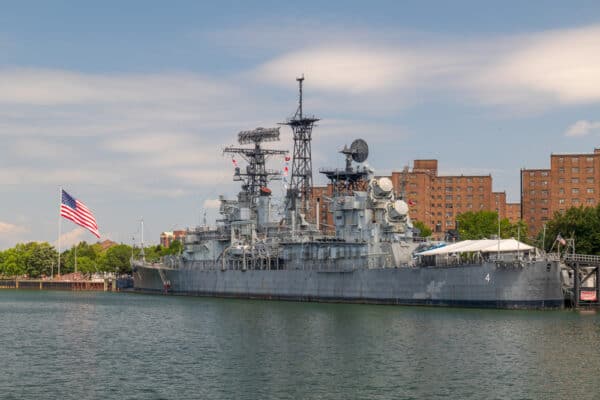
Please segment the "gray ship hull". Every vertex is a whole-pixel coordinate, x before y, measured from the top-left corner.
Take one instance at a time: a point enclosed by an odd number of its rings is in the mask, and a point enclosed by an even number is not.
[[[492,263],[447,267],[358,269],[346,271],[308,270],[209,270],[190,267],[172,269],[148,265],[137,265],[134,269],[134,286],[136,290],[146,292],[166,292],[179,295],[306,301],[409,305],[454,306],[465,307],[545,309],[550,308],[563,308],[564,302],[558,262],[537,261],[520,266],[511,264],[499,265]]]

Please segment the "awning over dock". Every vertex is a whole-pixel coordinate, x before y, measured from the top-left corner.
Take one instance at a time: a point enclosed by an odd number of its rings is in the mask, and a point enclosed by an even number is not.
[[[481,253],[502,252],[512,252],[532,250],[534,247],[511,238],[498,240],[489,239],[475,240],[467,240],[425,251],[415,254],[421,256],[425,256],[446,255],[456,253],[462,253],[477,252]]]

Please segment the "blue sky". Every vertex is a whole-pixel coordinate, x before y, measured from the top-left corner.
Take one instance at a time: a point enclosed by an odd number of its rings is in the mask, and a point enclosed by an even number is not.
[[[519,168],[548,167],[550,153],[594,151],[600,131],[600,2],[490,2],[468,1],[274,2],[122,1],[3,2],[0,17],[0,189],[0,249],[28,240],[57,241],[58,189],[61,185],[93,209],[104,237],[123,242],[139,241],[139,219],[144,217],[147,243],[157,242],[160,231],[197,226],[205,209],[210,220],[216,216],[215,200],[221,192],[232,197],[238,188],[231,180],[232,162],[221,154],[222,148],[235,142],[237,132],[259,126],[271,127],[293,113],[296,106],[296,76],[305,73],[305,109],[323,119],[313,134],[314,170],[341,162],[336,150],[359,136],[370,142],[370,164],[381,174],[410,165],[415,158],[438,158],[442,174],[492,174],[494,190],[507,192],[509,200],[518,201]],[[63,245],[94,237],[65,220],[63,224]],[[281,147],[291,149],[290,133],[283,127]],[[283,193],[279,183],[273,183],[274,193]]]

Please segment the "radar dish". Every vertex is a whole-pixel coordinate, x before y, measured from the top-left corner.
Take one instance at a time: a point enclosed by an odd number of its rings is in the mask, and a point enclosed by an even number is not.
[[[352,142],[350,149],[352,155],[352,159],[356,162],[360,163],[364,162],[367,158],[369,153],[367,142],[362,139],[357,139]]]

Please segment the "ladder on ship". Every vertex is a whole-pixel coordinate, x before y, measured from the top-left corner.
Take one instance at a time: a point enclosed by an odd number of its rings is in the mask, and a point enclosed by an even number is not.
[[[157,270],[163,284],[163,291],[166,295],[168,293],[171,288],[171,283],[169,279],[167,277],[163,269],[161,268],[157,268]]]
[[[567,268],[569,278],[566,283],[567,289],[571,289],[571,302],[573,307],[596,307],[600,306],[600,256],[570,253],[563,254],[562,259]]]

